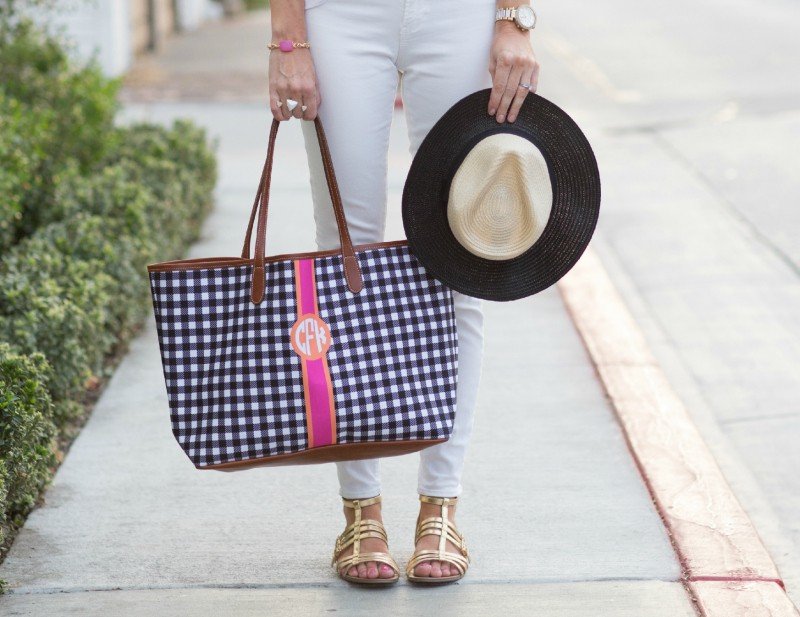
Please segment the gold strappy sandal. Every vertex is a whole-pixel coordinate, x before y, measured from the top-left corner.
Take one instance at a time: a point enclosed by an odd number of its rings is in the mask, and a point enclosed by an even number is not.
[[[344,506],[355,509],[355,520],[337,537],[331,565],[336,568],[338,575],[344,580],[355,583],[384,585],[394,583],[399,579],[400,568],[391,556],[385,552],[360,552],[360,541],[365,538],[380,538],[388,545],[387,531],[381,522],[373,519],[362,519],[361,508],[370,505],[381,502],[381,495],[366,499],[356,499],[352,500],[343,498]],[[350,576],[347,572],[351,567],[369,561],[387,564],[395,570],[395,576],[391,578],[371,578]],[[338,559],[337,558],[350,544],[354,544],[352,554]]]
[[[430,584],[447,583],[459,580],[465,575],[471,561],[463,536],[448,517],[448,507],[456,504],[457,498],[435,497],[420,495],[419,499],[423,502],[436,504],[441,506],[441,516],[429,517],[417,523],[415,535],[415,545],[422,536],[433,534],[438,535],[440,539],[438,550],[430,549],[416,549],[406,567],[406,574],[409,582]],[[434,560],[446,562],[458,569],[458,574],[446,577],[415,576],[414,568],[422,562]],[[460,550],[461,554],[446,551],[446,543],[449,540]]]

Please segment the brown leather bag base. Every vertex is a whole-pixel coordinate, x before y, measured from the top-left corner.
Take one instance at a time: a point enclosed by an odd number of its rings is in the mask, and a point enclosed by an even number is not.
[[[434,440],[416,440],[385,442],[367,442],[336,444],[314,448],[298,452],[212,465],[207,465],[197,468],[202,470],[237,471],[249,468],[323,463],[404,455],[447,441],[445,438]]]

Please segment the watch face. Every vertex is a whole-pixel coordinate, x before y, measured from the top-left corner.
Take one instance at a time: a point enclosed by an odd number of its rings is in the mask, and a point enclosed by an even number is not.
[[[516,12],[519,23],[523,28],[529,29],[533,27],[535,22],[535,17],[533,9],[527,5],[522,5],[517,8],[517,12]]]

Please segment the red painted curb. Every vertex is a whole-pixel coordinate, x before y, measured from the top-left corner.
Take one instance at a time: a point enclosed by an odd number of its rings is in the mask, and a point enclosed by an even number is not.
[[[684,583],[705,615],[731,617],[747,614],[741,611],[743,606],[752,607],[761,598],[772,617],[799,615],[788,597],[777,569],[750,520],[733,493],[688,413],[652,354],[639,328],[594,252],[589,248],[574,268],[557,284],[564,302],[585,346],[618,420],[629,450],[661,516],[684,572]],[[762,587],[765,582],[781,593],[785,600]]]

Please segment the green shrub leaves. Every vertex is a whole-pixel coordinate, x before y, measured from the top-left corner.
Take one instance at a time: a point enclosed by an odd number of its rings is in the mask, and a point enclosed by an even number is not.
[[[110,372],[110,359],[124,346],[149,313],[151,307],[146,264],[180,257],[198,235],[203,220],[210,209],[217,175],[216,159],[203,129],[181,120],[168,127],[144,123],[125,127],[114,127],[116,83],[104,78],[94,66],[73,67],[58,42],[23,21],[0,29],[0,546],[5,532],[21,521],[35,502],[55,467],[56,439],[83,411],[87,387]]]
[[[45,32],[26,19],[21,19],[0,28],[0,117],[9,119],[0,126],[0,169],[10,163],[23,170],[21,183],[16,183],[18,205],[13,213],[12,226],[0,224],[0,241],[8,242],[31,233],[40,223],[39,216],[51,201],[60,175],[74,167],[82,173],[91,172],[114,143],[114,117],[118,107],[116,100],[118,81],[106,79],[94,63],[75,67],[59,39]],[[0,187],[5,183],[0,175]]]
[[[0,343],[0,542],[4,537],[6,529],[27,513],[49,478],[50,473],[55,464],[54,441],[56,430],[52,420],[52,404],[46,387],[51,373],[49,365],[42,354],[26,356],[15,354],[7,344]]]

